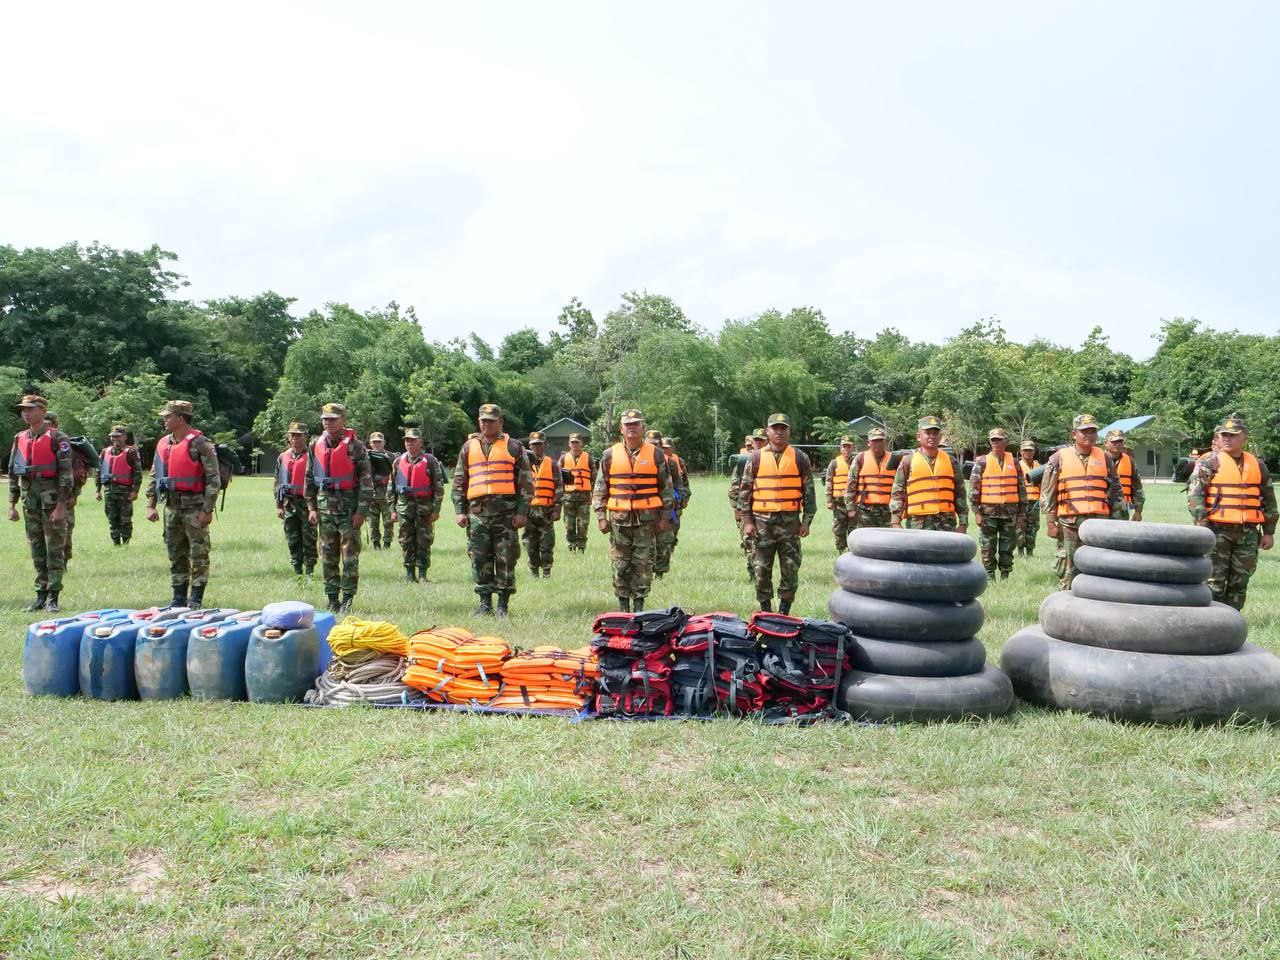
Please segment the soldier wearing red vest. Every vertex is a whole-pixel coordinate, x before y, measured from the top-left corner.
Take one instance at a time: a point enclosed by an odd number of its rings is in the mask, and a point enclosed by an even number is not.
[[[172,400],[159,411],[166,431],[157,444],[146,494],[147,504],[146,518],[150,522],[158,522],[157,503],[162,498],[165,504],[163,535],[169,557],[173,594],[170,607],[200,608],[210,573],[210,541],[209,530],[221,485],[218,461],[214,444],[192,427],[193,407],[189,401]]]
[[[1007,450],[1007,432],[998,426],[989,432],[990,453],[976,458],[969,481],[972,507],[979,523],[979,542],[983,565],[990,581],[994,581],[997,568],[1003,581],[1012,573],[1015,545],[1025,527],[1026,493],[1025,478],[1017,457]]]
[[[1078,526],[1089,517],[1124,519],[1123,499],[1114,463],[1107,453],[1096,446],[1098,423],[1092,415],[1082,414],[1074,418],[1072,425],[1072,445],[1055,451],[1049,458],[1041,478],[1041,501],[1048,536],[1057,540],[1056,571],[1060,579],[1060,589],[1068,590],[1075,575],[1074,556],[1079,544]]]
[[[422,432],[416,428],[406,428],[403,433],[404,452],[394,459],[391,469],[391,487],[395,498],[390,523],[400,523],[399,538],[407,582],[427,582],[427,572],[430,566],[435,524],[439,518],[445,483],[443,467],[435,456],[423,450]]]
[[[570,552],[584,552],[588,538],[591,508],[591,494],[597,465],[589,452],[583,449],[583,439],[580,434],[574,433],[569,436],[569,450],[561,455],[560,468],[566,476],[563,481],[564,493],[562,508],[567,546]]]
[[[743,471],[739,496],[739,508],[744,514],[743,534],[752,537],[754,544],[754,579],[758,603],[762,611],[771,611],[773,592],[773,565],[776,556],[780,566],[778,593],[781,613],[788,614],[795,599],[802,559],[801,540],[809,535],[811,522],[816,512],[816,499],[811,466],[807,455],[791,446],[789,417],[775,412],[767,420],[768,447],[750,454]]]
[[[17,522],[19,515],[17,507],[20,500],[35,573],[36,600],[25,608],[29,613],[39,610],[59,611],[59,598],[65,566],[65,548],[67,533],[67,505],[73,493],[74,482],[71,447],[68,438],[58,430],[48,428],[44,419],[48,402],[41,396],[30,394],[22,398],[17,409],[28,428],[15,435],[9,461],[10,521]]]
[[[103,502],[113,544],[119,546],[130,542],[133,530],[133,505],[141,491],[142,471],[141,461],[136,447],[126,444],[127,433],[123,425],[114,425],[109,435],[110,444],[100,454],[99,469],[96,479],[96,499]]]
[[[545,455],[545,434],[534,430],[528,437],[528,461],[534,489],[522,538],[528,557],[531,575],[538,578],[540,570],[544,578],[550,578],[554,558],[555,536],[555,524],[559,521],[564,497],[564,485],[560,467],[549,457]]]
[[[1036,456],[1037,448],[1034,440],[1023,440],[1020,449],[1020,466],[1026,483],[1027,499],[1025,507],[1025,522],[1019,537],[1018,547],[1022,556],[1033,556],[1040,523],[1040,477],[1031,480],[1030,473],[1041,466]]]
[[[601,458],[593,493],[593,503],[600,531],[609,535],[614,589],[620,610],[642,611],[651,586],[656,552],[656,537],[669,523],[668,517],[674,505],[673,487],[666,458],[661,450],[645,439],[643,414],[637,409],[627,409],[621,416],[622,440],[606,450]]]
[[[1145,493],[1141,477],[1134,460],[1126,445],[1126,438],[1123,431],[1116,429],[1108,432],[1105,438],[1107,451],[1116,465],[1117,475],[1121,488],[1126,517],[1134,521],[1141,521],[1145,499]]]
[[[941,421],[935,416],[925,416],[918,421],[916,436],[919,448],[900,460],[890,494],[890,526],[967,533],[968,507],[962,470],[955,456],[942,448]]]
[[[1248,438],[1244,420],[1234,413],[1217,426],[1215,433],[1215,451],[1197,461],[1189,484],[1188,505],[1194,522],[1215,532],[1216,542],[1211,556],[1212,572],[1208,583],[1215,599],[1242,610],[1246,600],[1249,581],[1256,568],[1259,548],[1270,551],[1274,544],[1274,535],[1280,513],[1270,475],[1264,461],[1244,449]]]
[[[293,571],[296,576],[313,576],[317,558],[317,535],[315,521],[311,513],[310,501],[315,495],[314,478],[311,453],[308,444],[309,434],[305,425],[297,420],[290,424],[287,434],[289,447],[278,456],[273,494],[277,504],[277,515],[282,520]]]
[[[837,553],[843,553],[847,548],[847,540],[855,512],[847,507],[846,496],[853,470],[855,447],[853,437],[845,436],[840,439],[839,452],[828,464],[825,474],[826,505],[832,513],[832,531]]]
[[[371,508],[373,493],[373,479],[367,451],[363,443],[347,425],[346,407],[340,403],[327,403],[321,409],[322,432],[311,446],[314,489],[310,506],[318,525],[318,544],[329,611],[344,613],[350,612],[359,583],[360,531]]]

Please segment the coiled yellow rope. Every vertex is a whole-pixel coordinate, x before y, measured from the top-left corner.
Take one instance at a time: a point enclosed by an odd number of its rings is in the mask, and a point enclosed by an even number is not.
[[[383,621],[367,621],[354,617],[347,617],[343,622],[334,626],[329,633],[328,642],[335,657],[344,657],[361,650],[371,650],[404,658],[408,651],[408,638],[393,624]]]

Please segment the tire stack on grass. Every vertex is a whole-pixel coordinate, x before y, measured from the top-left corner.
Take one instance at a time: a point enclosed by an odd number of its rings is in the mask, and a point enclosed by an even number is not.
[[[1040,607],[1040,624],[1018,631],[1005,646],[1001,660],[1019,696],[1028,702],[1138,722],[1173,723],[1212,723],[1239,717],[1280,720],[1280,659],[1246,641],[1247,627],[1243,616],[1231,606],[1213,602],[1205,581],[1211,570],[1210,552],[1216,539],[1209,530],[1191,526],[1090,519],[1081,525],[1075,564],[1078,573],[1070,590],[1051,595]]]
[[[966,535],[935,531],[871,528],[852,531],[848,539],[849,551],[837,559],[835,570],[839,587],[829,598],[830,617],[848,626],[853,634],[852,669],[841,685],[840,705],[856,719],[932,721],[997,716],[1011,708],[1014,694],[1006,675],[986,662],[986,650],[978,636],[985,617],[978,599],[987,585],[986,572],[974,559],[976,544]]]

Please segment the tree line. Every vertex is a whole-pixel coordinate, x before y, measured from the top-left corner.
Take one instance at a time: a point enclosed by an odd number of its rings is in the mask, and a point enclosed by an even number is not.
[[[393,440],[406,421],[418,422],[431,449],[449,456],[462,444],[480,402],[501,403],[509,432],[518,436],[567,416],[591,427],[596,448],[614,436],[619,412],[638,405],[652,425],[680,439],[681,453],[698,469],[729,452],[773,410],[789,413],[796,442],[831,442],[864,414],[885,424],[896,446],[910,445],[918,416],[936,412],[957,449],[977,449],[991,425],[1004,425],[1014,438],[1062,443],[1073,415],[1090,411],[1103,423],[1128,415],[1154,414],[1153,439],[1204,446],[1221,416],[1236,410],[1248,419],[1253,447],[1273,461],[1280,453],[1280,337],[1214,330],[1193,319],[1164,320],[1153,357],[1141,362],[1113,348],[1100,325],[1075,347],[1040,338],[1018,344],[993,320],[980,318],[941,344],[917,341],[893,328],[872,335],[833,331],[819,308],[802,306],[727,321],[715,332],[699,326],[669,297],[645,291],[624,293],[618,305],[599,318],[576,297],[562,308],[549,335],[527,326],[492,344],[475,334],[433,341],[411,307],[356,308],[339,302],[296,316],[291,298],[270,291],[198,302],[181,297],[186,283],[171,252],[72,244],[54,249],[0,246],[0,397],[42,392],[60,415],[63,431],[103,440],[112,423],[124,422],[146,446],[161,429],[155,411],[170,396],[194,401],[202,430],[220,441],[279,448],[290,420],[303,420],[315,430],[321,403],[337,400],[349,406],[352,424],[364,435],[377,429]],[[22,426],[8,402],[0,412],[0,426],[11,434]]]

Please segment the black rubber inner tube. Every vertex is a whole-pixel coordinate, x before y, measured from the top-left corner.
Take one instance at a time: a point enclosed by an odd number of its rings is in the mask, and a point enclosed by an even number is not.
[[[1181,583],[1200,583],[1207,580],[1212,570],[1210,558],[1203,556],[1182,556],[1162,554],[1143,554],[1090,546],[1079,546],[1074,555],[1075,570],[1086,574],[1130,580]]]
[[[898,528],[860,528],[851,532],[847,540],[850,551],[860,556],[884,560],[895,560],[922,563],[959,563],[973,559],[976,553],[976,542],[965,534]]]
[[[998,669],[988,663],[979,673],[956,677],[905,677],[851,671],[842,683],[840,705],[858,720],[887,721],[939,721],[998,716],[1008,711],[1013,706],[1014,692],[1008,678]]]
[[[1080,525],[1080,540],[1086,545],[1130,552],[1190,556],[1204,556],[1211,552],[1215,543],[1215,536],[1210,529],[1183,524],[1135,522],[1097,518],[1090,518]]]
[[[983,609],[977,600],[958,602],[936,602],[916,600],[899,600],[865,596],[836,588],[828,599],[831,619],[847,624],[856,634],[887,639],[935,641],[967,639],[980,633],[984,618]]]
[[[1072,580],[1071,593],[1082,598],[1103,601],[1154,605],[1159,606],[1202,607],[1212,602],[1212,593],[1206,583],[1187,584],[1126,580],[1115,578],[1079,574]]]
[[[1219,602],[1203,607],[1165,607],[1084,599],[1068,591],[1051,594],[1042,604],[1039,611],[1040,624],[1047,635],[1067,642],[1127,651],[1168,654],[1220,655],[1240,649],[1247,637],[1247,623],[1238,610]]]
[[[987,586],[986,572],[980,563],[973,561],[954,563],[921,563],[865,557],[846,552],[838,557],[835,564],[835,579],[843,589],[870,596],[909,600],[959,601],[974,599],[981,595]]]
[[[932,677],[969,675],[981,671],[987,660],[985,645],[976,637],[955,641],[916,641],[888,640],[856,635],[851,650],[851,662],[853,667],[864,672],[905,676]]]

